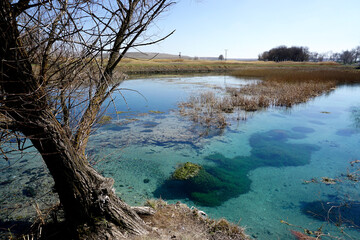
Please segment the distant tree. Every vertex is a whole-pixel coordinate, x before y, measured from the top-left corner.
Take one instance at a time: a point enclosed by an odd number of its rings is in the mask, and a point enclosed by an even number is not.
[[[218,60],[223,61],[224,60],[224,56],[221,54],[220,56],[219,54]]]
[[[316,62],[320,62],[324,61],[324,58],[325,60],[327,54],[325,53],[320,54],[316,52],[311,52],[309,55],[309,61]]]
[[[267,51],[263,52],[264,53],[258,55],[258,60],[261,61],[268,61],[269,59],[269,53],[270,52]]]
[[[358,46],[354,49],[355,57],[354,55],[355,62],[360,62],[360,46]]]
[[[342,54],[338,53],[334,53],[330,56],[330,60],[336,62],[340,62],[340,55]]]
[[[323,62],[325,58],[325,54],[319,54],[317,60],[319,62]]]
[[[344,51],[340,54],[339,59],[343,64],[351,64],[355,62],[356,60],[356,54],[355,50],[351,50],[353,51],[345,50],[347,51]]]
[[[259,55],[258,59],[264,61],[274,61],[278,62],[283,61],[308,61],[310,56],[310,54],[308,48],[304,47],[291,47],[289,48],[285,46],[281,46],[274,48]]]

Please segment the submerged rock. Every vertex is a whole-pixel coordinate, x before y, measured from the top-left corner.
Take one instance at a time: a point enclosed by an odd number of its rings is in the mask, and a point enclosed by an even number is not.
[[[188,162],[186,162],[186,163],[179,166],[172,175],[173,179],[178,180],[186,180],[194,177],[198,175],[199,172],[202,167],[196,164]]]

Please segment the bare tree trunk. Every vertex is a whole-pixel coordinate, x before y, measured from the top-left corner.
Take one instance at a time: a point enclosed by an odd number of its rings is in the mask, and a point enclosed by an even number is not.
[[[117,239],[127,232],[134,234],[144,234],[148,231],[146,225],[130,207],[115,195],[112,179],[103,177],[95,171],[73,145],[66,132],[51,111],[47,99],[47,94],[41,80],[34,78],[31,64],[29,58],[19,42],[17,26],[14,20],[13,12],[8,1],[0,1],[0,43],[1,71],[0,92],[1,96],[0,105],[0,113],[12,119],[15,123],[16,129],[30,139],[42,156],[55,182],[55,188],[65,211],[67,219],[80,239]]]
[[[113,187],[113,179],[103,177],[92,168],[73,147],[71,142],[68,138],[64,138],[65,133],[59,124],[53,116],[45,111],[40,114],[36,114],[37,118],[31,120],[36,122],[36,126],[28,126],[22,132],[27,136],[31,136],[33,144],[40,152],[49,170],[55,181],[55,187],[58,193],[66,214],[66,219],[70,221],[73,226],[78,226],[77,232],[82,233],[90,232],[93,240],[104,234],[111,239],[119,237],[125,231],[134,234],[145,234],[147,231],[144,223],[130,207],[116,196]],[[85,238],[89,239],[90,235]]]

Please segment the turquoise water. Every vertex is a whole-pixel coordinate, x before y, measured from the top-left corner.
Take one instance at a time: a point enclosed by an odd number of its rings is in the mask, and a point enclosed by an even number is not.
[[[250,114],[247,121],[237,121],[237,113],[228,116],[230,124],[225,130],[214,130],[203,136],[203,130],[187,119],[177,114],[177,103],[205,91],[212,91],[223,95],[225,87],[239,87],[243,85],[256,83],[257,80],[248,80],[218,75],[220,76],[180,76],[158,77],[128,80],[120,86],[120,92],[113,95],[105,114],[112,117],[111,122],[97,128],[90,139],[87,154],[98,170],[103,174],[115,179],[115,188],[119,196],[131,205],[142,205],[147,199],[160,197],[172,203],[180,201],[203,210],[211,217],[218,218],[222,217],[246,227],[249,234],[258,239],[293,239],[290,233],[290,229],[302,231],[297,225],[315,231],[321,226],[324,232],[346,239],[360,239],[360,232],[352,228],[354,224],[342,225],[343,229],[324,221],[330,206],[336,205],[347,200],[352,207],[340,210],[342,216],[360,226],[360,197],[359,184],[344,183],[335,185],[315,184],[304,184],[305,180],[324,177],[337,177],[346,172],[350,162],[360,158],[360,85],[340,86],[332,92],[290,109],[274,108]],[[43,181],[43,177],[48,175],[40,159],[33,153],[18,160],[14,156],[10,162],[1,161],[1,195],[7,198],[1,198],[1,212],[12,213],[11,204],[20,200],[23,206],[33,198],[43,195],[41,189],[50,189],[53,184],[51,180]],[[186,162],[192,162],[203,166],[200,176],[186,182],[175,181],[170,178],[177,166]],[[339,214],[332,213],[329,216],[333,222]],[[283,220],[295,226],[290,226],[279,222]]]
[[[324,177],[336,177],[346,172],[349,162],[360,158],[359,114],[360,110],[360,86],[341,86],[331,93],[289,109],[275,108],[255,113],[246,121],[236,121],[236,113],[229,117],[231,125],[223,131],[216,131],[208,137],[199,137],[199,128],[187,119],[178,115],[176,111],[178,102],[186,100],[190,95],[198,94],[204,91],[214,91],[221,94],[228,85],[234,87],[254,83],[255,80],[246,80],[223,76],[199,76],[195,77],[171,77],[129,80],[120,87],[138,90],[143,96],[136,93],[122,91],[128,103],[116,102],[116,110],[129,112],[116,115],[109,107],[108,114],[114,117],[112,123],[102,127],[92,136],[89,149],[99,163],[95,166],[104,174],[116,179],[115,187],[119,195],[130,204],[142,204],[146,199],[160,197],[170,202],[182,201],[190,206],[198,207],[212,217],[219,218],[224,217],[247,228],[248,233],[259,239],[292,239],[289,229],[303,231],[297,225],[314,231],[323,226],[323,232],[344,238],[352,239],[340,233],[340,228],[323,220],[328,208],[321,207],[329,201],[335,205],[349,198],[354,206],[358,206],[360,194],[358,185],[346,184],[333,185],[317,184],[304,184],[305,180]],[[177,166],[188,161],[202,165],[203,169],[199,177],[185,182],[172,180],[171,175]],[[354,220],[356,224],[360,222],[357,216],[358,211],[355,207],[341,215]],[[360,233],[346,225],[342,225],[344,231],[353,238],[360,238]],[[288,222],[294,226],[283,224],[281,220]],[[125,117],[136,120],[126,122]],[[163,112],[155,114],[151,110]],[[316,212],[316,216],[307,212]],[[335,215],[330,219],[335,220]]]

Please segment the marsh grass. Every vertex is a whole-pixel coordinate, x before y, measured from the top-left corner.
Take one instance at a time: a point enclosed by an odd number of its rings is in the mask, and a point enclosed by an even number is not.
[[[201,93],[197,96],[191,96],[187,102],[180,102],[178,105],[180,114],[187,117],[194,122],[207,127],[215,126],[218,128],[224,128],[226,125],[226,118],[224,113],[231,111],[232,106],[227,100],[217,97],[214,92],[209,91]]]
[[[288,67],[286,68],[250,68],[237,71],[233,73],[234,76],[241,77],[259,77],[264,80],[256,85],[249,85],[243,88],[236,90],[232,89],[228,89],[228,91],[233,97],[244,96],[242,95],[248,96],[256,102],[257,102],[257,108],[261,108],[271,106],[278,106],[291,107],[292,105],[305,102],[312,98],[331,91],[339,84],[344,84],[360,82],[360,72],[345,68],[313,68],[309,67],[305,68]],[[253,102],[247,104],[253,106]]]
[[[343,84],[360,83],[360,71],[339,66],[333,67],[329,64],[325,64],[325,67],[319,67],[319,65],[300,67],[287,66],[269,67],[264,66],[260,67],[248,67],[234,72],[232,76],[241,77],[259,78],[263,80],[256,84],[252,84],[238,88],[226,88],[226,96],[219,96],[212,92],[204,92],[197,96],[191,96],[188,102],[179,103],[180,114],[189,117],[191,120],[204,126],[222,128],[227,127],[228,121],[226,113],[238,112],[237,120],[246,120],[246,113],[256,111],[270,107],[291,107],[295,104],[303,103],[315,97],[329,92],[335,89],[337,85]],[[242,116],[238,113],[241,112]]]

